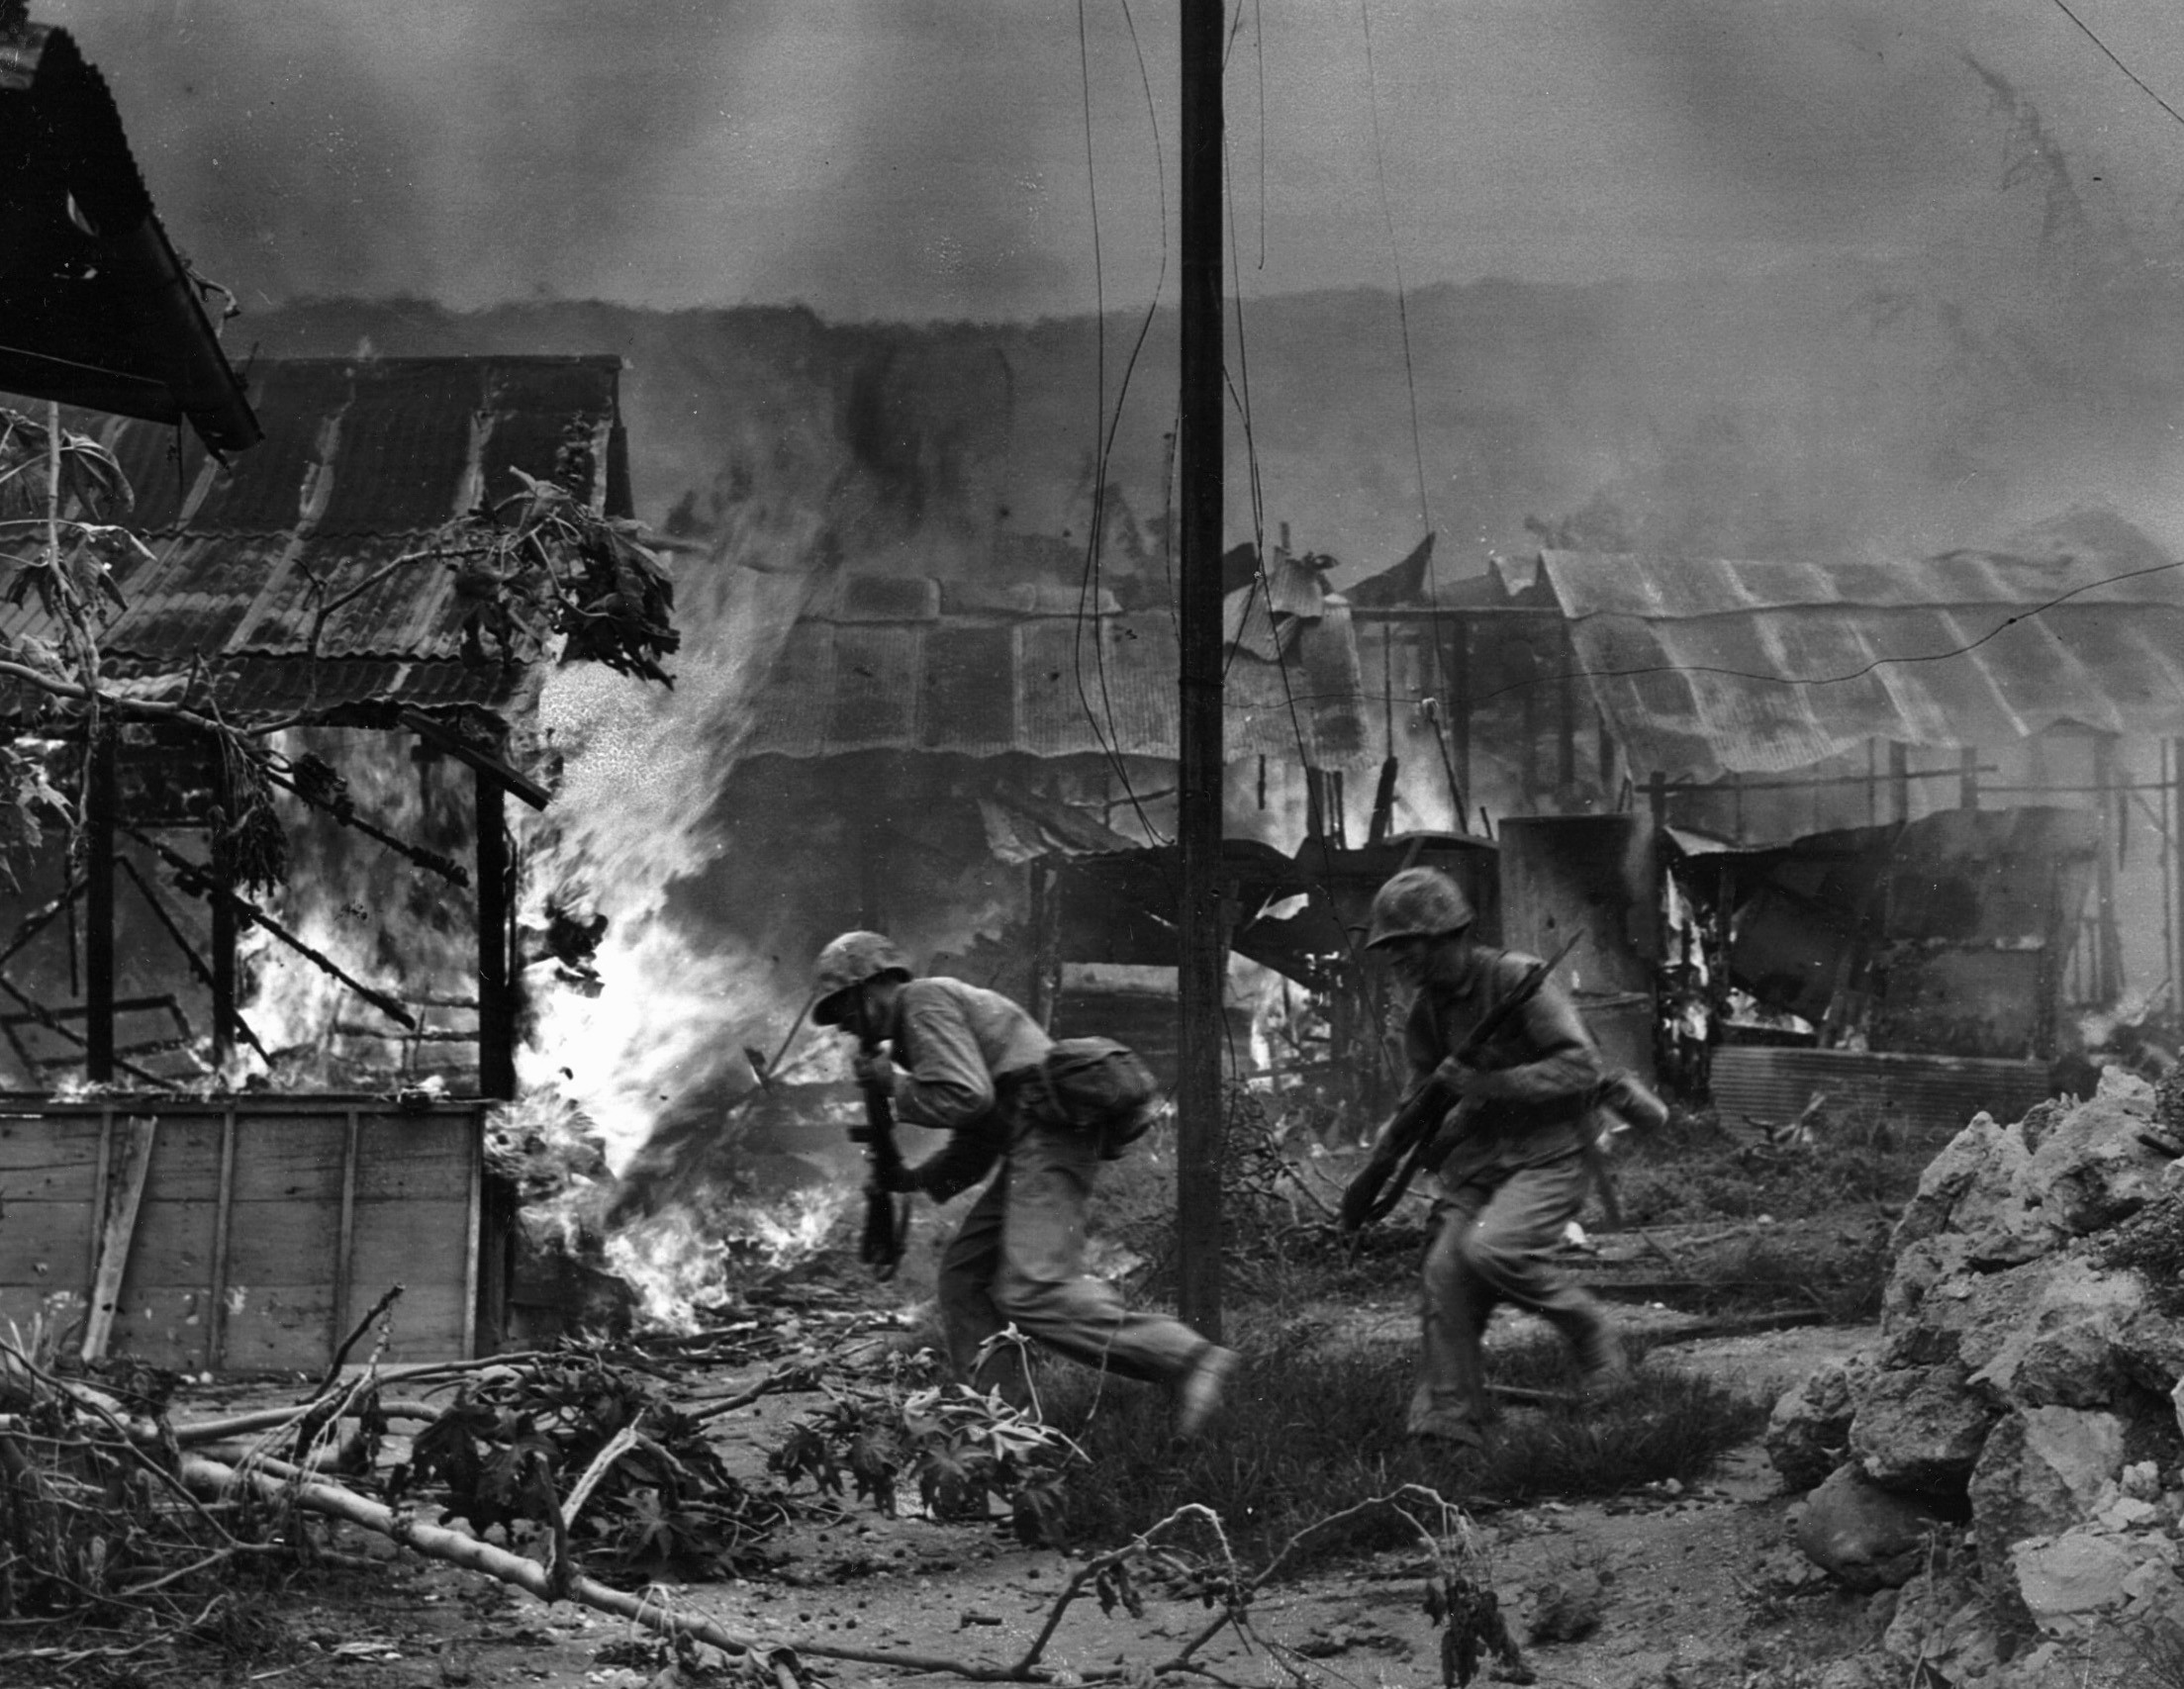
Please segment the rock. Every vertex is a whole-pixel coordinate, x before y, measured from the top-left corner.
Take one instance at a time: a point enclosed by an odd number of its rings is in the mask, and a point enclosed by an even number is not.
[[[1974,1682],[1998,1662],[2001,1647],[1986,1622],[1986,1600],[1977,1580],[1962,1569],[1946,1568],[1918,1576],[1903,1587],[1896,1614],[1882,1640],[1886,1653],[1911,1668],[1917,1681],[1958,1684]]]
[[[2124,1336],[2147,1307],[2147,1288],[2133,1272],[2103,1270],[2082,1255],[2069,1255],[2014,1270],[2032,1293],[2017,1310],[1983,1309],[1981,1317],[1959,1340],[1958,1351],[1975,1386],[1997,1403],[2098,1407],[2112,1405],[2131,1382]]]
[[[2059,1536],[2088,1520],[2123,1463],[2124,1426],[2115,1416],[2055,1406],[2007,1413],[1992,1430],[1968,1484],[1979,1564],[1994,1603],[1998,1630],[2007,1637],[2023,1637],[2034,1627],[2035,1617],[2016,1596],[2012,1557],[2018,1544],[2035,1538]]]
[[[1797,1524],[1796,1543],[1808,1558],[1853,1589],[1867,1591],[1904,1584],[1923,1564],[1932,1533],[1947,1527],[1937,1511],[1916,1499],[1886,1490],[1868,1480],[1854,1463],[1846,1463],[1813,1491]]]
[[[2029,1160],[2021,1134],[2014,1140],[2014,1158],[2006,1152],[2007,1133],[1983,1110],[1950,1140],[1922,1173],[1917,1190],[1898,1221],[1891,1239],[1891,1252],[1900,1256],[1909,1246],[1944,1232],[1969,1229],[1953,1222],[1975,1188],[1984,1192],[1997,1185],[2006,1193],[2017,1166]]]
[[[2067,1618],[2120,1608],[2128,1598],[2123,1584],[2140,1564],[2126,1539],[2084,1528],[2055,1538],[2036,1537],[2019,1544],[2011,1550],[2016,1592],[2037,1625],[2049,1630]]]
[[[1532,1592],[1531,1610],[1526,1623],[1527,1640],[1534,1643],[1552,1643],[1577,1641],[1593,1634],[1600,1626],[1606,1607],[1606,1587],[1597,1570],[1577,1566],[1561,1578],[1540,1583]]]
[[[2137,1091],[2120,1082],[2113,1087],[2105,1075],[2099,1095],[2066,1114],[2033,1154],[2023,1176],[2029,1189],[2040,1192],[2040,1213],[2045,1222],[2066,1235],[2079,1236],[2113,1225],[2159,1195],[2161,1175],[2169,1160],[2141,1142],[2138,1134],[2151,1118],[2151,1086],[2127,1075]]]
[[[1886,1488],[1943,1494],[1960,1491],[1978,1456],[1995,1410],[1967,1388],[1967,1375],[1961,1366],[1938,1365],[1877,1370],[1862,1389],[1850,1431],[1850,1453],[1866,1476]]]
[[[1820,1482],[1845,1459],[1851,1422],[1855,1410],[1857,1393],[1874,1368],[1870,1356],[1862,1354],[1825,1363],[1777,1399],[1764,1437],[1768,1458],[1789,1490],[1804,1492]]]

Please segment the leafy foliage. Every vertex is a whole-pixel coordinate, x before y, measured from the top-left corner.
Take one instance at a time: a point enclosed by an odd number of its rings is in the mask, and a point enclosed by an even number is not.
[[[1431,1624],[1441,1631],[1440,1656],[1444,1683],[1451,1689],[1462,1689],[1472,1682],[1489,1650],[1497,1659],[1501,1681],[1527,1683],[1535,1680],[1505,1623],[1495,1591],[1453,1566],[1441,1565],[1427,1583],[1423,1607]]]
[[[574,1350],[473,1382],[414,1445],[412,1460],[390,1476],[392,1497],[422,1485],[435,1485],[448,1518],[465,1517],[476,1531],[550,1535],[556,1554],[583,1555],[620,1574],[717,1575],[749,1566],[765,1539],[791,1516],[780,1497],[753,1493],[727,1471],[697,1421],[675,1409],[639,1374],[613,1364],[599,1351]],[[587,1495],[577,1491],[586,1478],[596,1480]]]
[[[1065,1471],[1080,1454],[1070,1440],[999,1398],[959,1384],[928,1384],[917,1388],[827,1386],[828,1405],[799,1420],[769,1455],[769,1468],[792,1483],[808,1478],[822,1492],[839,1497],[847,1480],[857,1497],[893,1517],[903,1484],[914,1484],[922,1507],[932,1517],[983,1517],[990,1494],[1008,1504],[1018,1537],[1033,1543],[1052,1541],[1063,1511]]]
[[[505,660],[536,660],[559,638],[564,658],[596,660],[621,672],[672,685],[659,662],[678,648],[680,635],[672,627],[673,584],[657,557],[640,540],[641,524],[602,516],[560,484],[512,471],[525,490],[515,499],[473,516],[467,531],[454,536],[456,594],[465,606],[463,633],[466,656],[482,660],[494,646]]]

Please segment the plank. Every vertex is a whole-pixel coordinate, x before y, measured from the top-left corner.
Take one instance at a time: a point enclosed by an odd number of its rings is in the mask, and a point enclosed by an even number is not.
[[[330,1205],[301,1206],[265,1201],[236,1202],[230,1230],[227,1277],[232,1284],[322,1283],[332,1289],[336,1279],[337,1211]]]
[[[0,1216],[0,1284],[41,1287],[45,1293],[63,1288],[83,1292],[81,1270],[83,1240],[95,1230],[92,1206],[88,1198],[77,1201],[17,1200],[7,1199],[4,1216]]]
[[[427,1117],[363,1116],[357,1164],[356,1197],[359,1202],[408,1201],[460,1194],[467,1186],[475,1122],[469,1115],[447,1115]]]
[[[222,1135],[220,1117],[165,1117],[145,1192],[148,1203],[218,1200]]]
[[[224,1319],[224,1368],[231,1370],[290,1369],[317,1372],[326,1366],[332,1356],[326,1337],[331,1309],[331,1289],[326,1281],[303,1283],[232,1284]]]
[[[203,1362],[208,1369],[218,1368],[223,1362],[224,1348],[223,1333],[231,1236],[237,1133],[234,1111],[230,1110],[223,1115],[220,1172],[211,1266],[210,1312]]]
[[[121,1147],[122,1158],[109,1190],[89,1313],[81,1348],[81,1359],[87,1361],[103,1359],[136,1236],[138,1221],[157,1141],[158,1120],[154,1117],[131,1117]]]
[[[111,1356],[134,1358],[193,1374],[201,1369],[207,1312],[205,1287],[202,1281],[194,1284],[128,1286],[115,1310],[108,1351]]]
[[[95,1171],[101,1126],[95,1118],[58,1120],[13,1115],[0,1117],[0,1184],[13,1187],[15,1174],[27,1172],[51,1172],[76,1168]]]
[[[80,1292],[68,1289],[55,1290],[25,1285],[0,1285],[0,1333],[13,1329],[36,1346],[42,1333],[51,1331],[65,1332],[68,1326],[82,1318],[86,1304]]]
[[[202,1200],[145,1202],[139,1221],[139,1234],[135,1257],[124,1287],[132,1293],[137,1285],[190,1283],[202,1290],[210,1284],[217,1205],[211,1192]]]
[[[340,1117],[272,1121],[244,1116],[238,1118],[234,1193],[237,1202],[282,1200],[308,1204],[331,1204],[338,1199],[345,1126]]]

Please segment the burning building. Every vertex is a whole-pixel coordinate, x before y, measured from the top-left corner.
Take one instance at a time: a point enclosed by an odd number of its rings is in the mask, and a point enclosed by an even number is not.
[[[546,793],[518,767],[540,676],[507,619],[523,614],[472,576],[477,561],[444,549],[450,524],[540,485],[607,519],[630,508],[615,357],[274,361],[257,369],[265,442],[237,465],[177,457],[161,428],[119,419],[93,424],[138,491],[135,517],[150,546],[114,578],[122,602],[98,638],[102,675],[117,694],[283,737],[271,769],[240,768],[201,731],[132,720],[93,749],[80,858],[49,850],[28,866],[0,976],[18,1105],[0,1131],[7,1222],[0,1234],[0,1313],[24,1318],[58,1292],[75,1292],[116,1347],[160,1363],[197,1367],[320,1366],[384,1289],[404,1284],[395,1347],[409,1357],[463,1353],[493,1340],[506,1303],[508,1213],[483,1176],[483,1108],[514,1091],[518,1020],[509,798],[542,804]],[[271,779],[285,826],[252,855],[237,846],[237,779]],[[6,632],[18,644],[50,635],[34,608],[11,610]],[[290,858],[285,878],[259,860],[276,849]]]
[[[2184,602],[2168,562],[2127,524],[2084,515],[2031,533],[2011,553],[1959,552],[1883,567],[1543,551],[1435,597],[1394,573],[1354,590],[1369,687],[1446,700],[1427,728],[1447,745],[1450,788],[1498,812],[1507,936],[1536,949],[1573,922],[1589,926],[1595,988],[1651,992],[1667,1076],[1735,1116],[1783,1117],[1817,1091],[1863,1099],[1913,1124],[1957,1124],[1966,1094],[2001,1113],[2045,1094],[2052,1066],[2127,1020],[2173,1050],[2179,922],[2179,693],[2168,645]]]

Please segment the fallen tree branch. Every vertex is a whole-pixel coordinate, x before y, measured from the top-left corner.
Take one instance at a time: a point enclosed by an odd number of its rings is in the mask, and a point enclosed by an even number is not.
[[[464,1533],[423,1522],[336,1484],[311,1478],[285,1462],[265,1461],[263,1470],[239,1470],[194,1454],[182,1457],[178,1476],[195,1492],[221,1496],[237,1487],[248,1487],[270,1502],[294,1505],[373,1532],[416,1551],[503,1581],[549,1603],[556,1598],[555,1574],[536,1560],[494,1547]],[[1040,1681],[1039,1676],[948,1658],[842,1647],[819,1642],[771,1644],[731,1633],[710,1619],[664,1608],[658,1603],[577,1573],[566,1578],[560,1597],[629,1621],[670,1639],[688,1638],[734,1657],[768,1660],[782,1645],[798,1652],[987,1682]]]

